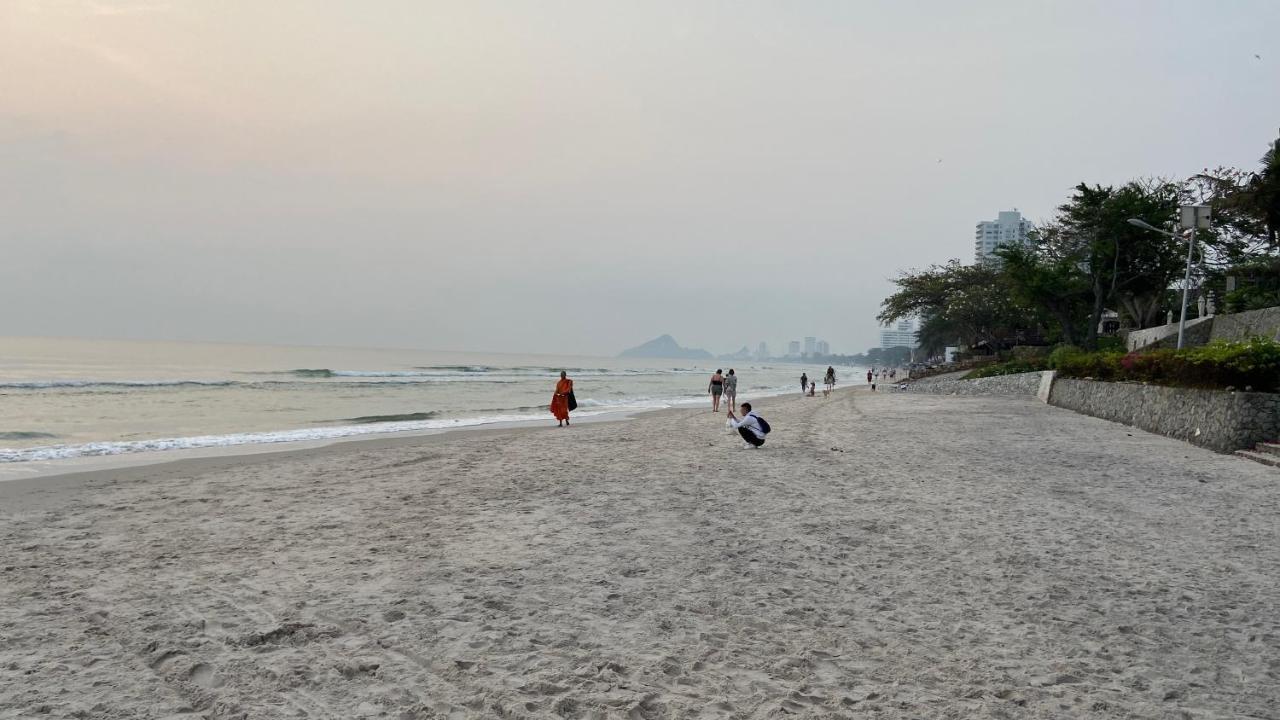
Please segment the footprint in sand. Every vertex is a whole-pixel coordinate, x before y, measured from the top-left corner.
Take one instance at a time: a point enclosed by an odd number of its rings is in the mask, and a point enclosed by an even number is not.
[[[222,678],[218,676],[213,667],[205,663],[198,663],[191,668],[188,673],[188,677],[190,681],[200,686],[207,688],[216,688],[222,686],[225,682]]]

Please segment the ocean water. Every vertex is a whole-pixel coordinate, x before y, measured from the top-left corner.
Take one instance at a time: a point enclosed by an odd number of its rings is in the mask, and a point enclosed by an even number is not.
[[[401,350],[0,337],[0,464],[183,449],[348,438],[356,436],[451,429],[505,422],[552,421],[547,409],[560,369],[574,378],[579,417],[710,403],[705,391],[712,370],[733,365],[739,376],[739,401],[796,391],[801,371],[818,378],[825,368],[782,363],[777,364],[437,352]],[[857,368],[836,368],[842,380],[855,381]]]

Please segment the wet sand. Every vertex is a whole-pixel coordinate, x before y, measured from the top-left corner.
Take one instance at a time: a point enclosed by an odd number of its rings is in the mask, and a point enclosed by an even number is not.
[[[672,410],[622,422],[351,443],[303,452],[202,460],[0,485],[0,717],[160,718],[883,717],[1273,717],[1280,702],[1280,476],[1273,469],[1027,400],[874,393],[858,388],[825,398],[771,398],[760,407],[775,429],[764,450],[746,450],[710,411]]]

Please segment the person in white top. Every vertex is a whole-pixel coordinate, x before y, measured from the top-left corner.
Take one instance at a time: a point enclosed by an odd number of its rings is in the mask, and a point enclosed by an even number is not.
[[[758,415],[753,411],[750,403],[742,403],[741,408],[742,416],[740,420],[736,417],[731,406],[728,411],[728,416],[731,427],[736,428],[744,441],[743,448],[758,448],[764,444],[766,433],[760,423]]]

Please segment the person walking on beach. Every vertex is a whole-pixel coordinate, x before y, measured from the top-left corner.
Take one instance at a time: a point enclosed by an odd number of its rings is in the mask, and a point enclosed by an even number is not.
[[[721,369],[717,369],[711,378],[708,388],[708,392],[712,395],[713,411],[717,413],[724,388],[724,379]]]
[[[569,411],[576,408],[576,400],[573,394],[573,381],[568,379],[566,371],[561,371],[550,406],[550,410],[559,422],[559,427],[569,426]]]
[[[735,415],[730,404],[728,411],[728,417],[730,426],[737,430],[744,441],[743,449],[753,449],[761,447],[764,443],[766,434],[770,431],[769,426],[753,411],[750,403],[743,403],[740,408],[742,415],[741,420]]]
[[[736,405],[736,388],[738,380],[734,369],[731,368],[723,379],[723,390],[726,406],[731,409]]]
[[[807,373],[802,373],[800,380],[802,393],[802,397],[805,394],[808,388],[809,381],[808,380]]]

